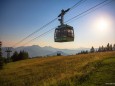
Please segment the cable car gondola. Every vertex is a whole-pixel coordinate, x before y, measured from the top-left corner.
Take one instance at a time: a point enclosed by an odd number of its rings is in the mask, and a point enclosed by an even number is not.
[[[60,15],[57,17],[61,17],[61,19],[59,19],[61,25],[60,25],[55,29],[54,38],[55,42],[67,42],[74,41],[74,30],[72,26],[68,25],[63,23],[63,17],[68,10],[69,12],[69,9],[65,10],[62,10]]]

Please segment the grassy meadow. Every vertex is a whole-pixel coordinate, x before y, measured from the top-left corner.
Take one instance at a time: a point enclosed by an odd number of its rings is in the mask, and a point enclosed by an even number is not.
[[[30,59],[14,62],[9,63],[5,65],[3,70],[0,70],[0,86],[106,86],[108,82],[109,83],[115,83],[115,61],[115,51],[111,51],[113,52],[106,52],[94,53],[77,55],[69,56],[57,56],[38,58]]]

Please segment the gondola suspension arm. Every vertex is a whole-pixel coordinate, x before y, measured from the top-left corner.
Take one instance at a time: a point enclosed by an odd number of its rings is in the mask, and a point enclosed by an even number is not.
[[[70,9],[69,7],[67,10],[64,10],[62,9],[60,14],[57,16],[62,18],[57,20],[59,20],[61,25],[64,25],[64,16]]]

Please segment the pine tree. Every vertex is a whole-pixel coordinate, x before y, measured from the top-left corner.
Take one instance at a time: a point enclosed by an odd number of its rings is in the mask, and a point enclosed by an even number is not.
[[[94,47],[92,45],[92,49],[91,47],[90,51],[92,53],[96,52],[95,51]]]
[[[113,50],[115,51],[115,43],[113,46]]]
[[[107,51],[106,47],[104,47],[104,52]]]
[[[2,50],[1,45],[2,47],[2,42],[0,42],[0,69],[2,69],[4,64],[3,58],[2,55]]]
[[[109,51],[110,51],[114,50],[112,48],[112,43],[109,47]]]
[[[0,69],[2,69],[4,64],[3,58],[0,56]]]
[[[18,59],[18,52],[16,50],[11,57],[12,61],[17,61]]]
[[[103,45],[102,44],[101,50],[103,53],[104,49]]]
[[[88,50],[87,51],[86,49],[85,54],[88,54]]]
[[[107,51],[109,51],[110,46],[108,42],[107,47]]]
[[[98,50],[98,52],[101,52],[101,47],[99,47]]]

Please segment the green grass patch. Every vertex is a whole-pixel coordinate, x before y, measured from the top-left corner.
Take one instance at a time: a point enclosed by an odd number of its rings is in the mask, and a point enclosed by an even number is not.
[[[96,68],[95,71],[90,71],[92,72],[88,74],[88,77],[86,76],[84,77],[87,77],[88,79],[84,81],[84,82],[79,85],[80,86],[107,86],[111,84],[112,83],[114,84],[111,86],[115,85],[115,57],[111,57],[106,59],[105,59],[101,61],[98,61],[94,63],[94,67]]]

